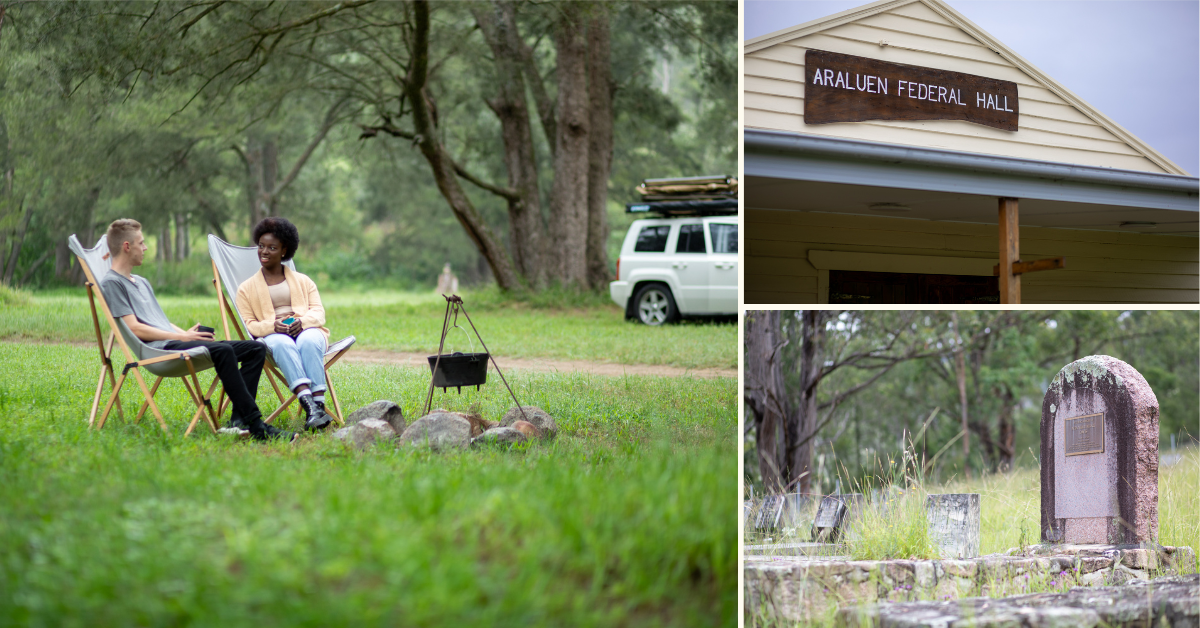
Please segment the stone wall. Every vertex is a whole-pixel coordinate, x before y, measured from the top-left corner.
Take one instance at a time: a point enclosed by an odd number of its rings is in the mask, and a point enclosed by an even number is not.
[[[1188,547],[1163,547],[1158,550],[1124,546],[1078,546],[1050,545],[962,560],[901,560],[865,561],[815,560],[792,556],[746,556],[744,570],[746,618],[764,616],[793,621],[809,621],[850,605],[877,602],[906,602],[918,600],[950,600],[980,595],[989,596],[1016,595],[1038,590],[1065,590],[1073,586],[1123,584],[1130,581],[1196,572],[1196,552]]]

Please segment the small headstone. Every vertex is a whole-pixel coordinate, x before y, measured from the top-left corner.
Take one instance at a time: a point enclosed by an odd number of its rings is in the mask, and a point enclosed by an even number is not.
[[[533,406],[523,406],[519,408],[515,406],[507,411],[500,422],[501,426],[511,426],[517,421],[527,421],[539,429],[542,438],[552,439],[557,435],[557,426],[553,417],[539,407]],[[524,414],[521,413],[524,408]]]
[[[773,530],[779,527],[782,516],[784,503],[784,497],[781,495],[771,495],[764,499],[755,524],[755,529],[760,530]]]
[[[359,449],[365,448],[378,440],[392,440],[396,438],[396,433],[388,422],[381,420],[367,418],[333,432],[333,438],[341,440]]]
[[[402,434],[407,427],[400,407],[392,401],[380,400],[371,403],[356,410],[346,417],[346,426],[354,424],[366,419],[376,419],[385,421],[392,427],[396,434]]]
[[[932,494],[927,497],[926,508],[929,534],[933,543],[938,547],[942,558],[976,558],[980,553],[980,531],[981,503],[979,494]]]
[[[812,541],[817,542],[836,542],[841,534],[841,527],[847,511],[846,503],[832,495],[823,498],[816,515],[812,529]]]
[[[471,431],[471,424],[467,419],[456,413],[442,412],[434,412],[416,420],[400,435],[400,443],[416,447],[428,446],[435,451],[442,451],[450,449],[468,447]]]
[[[863,495],[858,493],[849,494],[834,494],[824,497],[818,507],[811,532],[813,542],[838,542],[849,530],[852,523],[861,511],[863,504]]]
[[[1155,395],[1142,375],[1126,362],[1107,356],[1093,355],[1068,364],[1052,380],[1043,402],[1041,425],[1041,539],[1048,542],[1133,544],[1157,540],[1159,406]]]

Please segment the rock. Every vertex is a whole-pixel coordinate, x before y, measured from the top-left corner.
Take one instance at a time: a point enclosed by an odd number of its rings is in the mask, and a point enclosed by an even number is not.
[[[468,446],[471,435],[471,423],[463,416],[458,413],[444,412],[433,412],[414,421],[400,436],[400,443],[420,447],[427,446],[436,452],[456,448],[464,448]]]
[[[500,423],[484,419],[477,413],[471,413],[471,414],[453,411],[438,408],[432,410],[429,414],[442,413],[451,414],[459,416],[467,420],[471,426],[471,437],[474,438],[479,436],[489,429],[500,426]]]
[[[371,403],[356,410],[346,417],[346,425],[349,426],[367,419],[376,419],[386,421],[397,434],[402,434],[407,426],[400,407],[391,401],[380,400]]]
[[[537,427],[542,438],[554,438],[557,433],[557,426],[554,418],[540,408],[535,406],[512,407],[505,415],[499,423],[503,426],[511,426],[518,421],[527,421]],[[520,411],[524,408],[524,414]]]
[[[364,449],[378,440],[389,441],[396,438],[396,432],[388,422],[378,419],[367,418],[335,431],[332,436],[354,446],[359,449]]]
[[[511,445],[528,441],[526,435],[519,431],[511,427],[493,427],[485,431],[480,435],[471,441],[472,445],[494,444],[501,445]]]
[[[541,431],[530,422],[520,420],[514,422],[510,427],[518,431],[529,438],[537,438],[541,436]]]

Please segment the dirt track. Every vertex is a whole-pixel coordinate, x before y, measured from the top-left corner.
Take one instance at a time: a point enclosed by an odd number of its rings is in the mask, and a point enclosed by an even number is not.
[[[500,356],[497,360],[502,369],[527,370],[542,372],[583,372],[603,376],[617,377],[625,375],[673,377],[689,376],[698,378],[737,377],[737,368],[714,368],[690,369],[672,366],[639,364],[631,365],[566,360],[506,358]],[[342,360],[350,363],[361,364],[389,364],[428,369],[427,354],[354,348]],[[95,347],[94,343],[83,341],[49,343],[27,339],[5,338],[2,342],[15,343],[62,344]]]
[[[661,365],[630,365],[547,359],[527,359],[498,357],[497,362],[503,370],[530,370],[542,372],[583,372],[604,376],[618,376],[629,375],[674,377],[689,376],[701,378],[737,377],[737,370],[718,368],[692,369]],[[388,364],[424,368],[428,369],[427,354],[380,350],[352,349],[342,360],[359,364]]]

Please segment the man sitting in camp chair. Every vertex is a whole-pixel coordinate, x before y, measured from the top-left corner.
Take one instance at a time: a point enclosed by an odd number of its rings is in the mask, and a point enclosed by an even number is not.
[[[290,441],[296,439],[296,434],[280,430],[263,422],[255,397],[267,350],[263,344],[255,341],[214,341],[212,331],[201,331],[199,323],[186,331],[172,324],[163,312],[148,281],[143,277],[131,274],[133,268],[142,264],[147,247],[139,223],[131,219],[118,219],[110,225],[106,234],[108,247],[112,255],[112,268],[99,282],[113,317],[123,320],[133,334],[151,347],[168,350],[187,349],[202,346],[208,349],[218,376],[231,402],[233,415],[230,427],[247,431],[257,440],[278,438]]]

